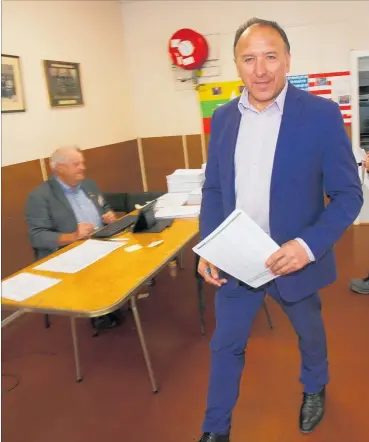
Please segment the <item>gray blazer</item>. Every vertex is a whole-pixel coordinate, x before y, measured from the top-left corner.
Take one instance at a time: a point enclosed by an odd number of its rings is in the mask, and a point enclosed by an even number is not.
[[[36,259],[40,259],[61,248],[57,245],[57,240],[60,234],[74,232],[77,228],[77,221],[72,208],[66,197],[59,183],[53,178],[40,185],[40,186],[31,192],[26,203],[25,217],[28,224],[28,232],[31,244],[35,252]],[[81,188],[94,203],[101,217],[107,211],[111,210],[100,192],[95,182],[91,180],[84,180],[81,184]]]

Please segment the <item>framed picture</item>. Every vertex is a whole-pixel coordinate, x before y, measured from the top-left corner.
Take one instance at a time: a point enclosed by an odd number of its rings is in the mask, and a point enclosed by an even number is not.
[[[25,112],[25,104],[24,95],[21,78],[20,65],[20,58],[17,56],[1,54],[1,59],[1,111],[6,113],[15,112]]]
[[[44,60],[44,66],[49,98],[50,107],[61,107],[80,106],[84,105],[80,77],[79,63]]]

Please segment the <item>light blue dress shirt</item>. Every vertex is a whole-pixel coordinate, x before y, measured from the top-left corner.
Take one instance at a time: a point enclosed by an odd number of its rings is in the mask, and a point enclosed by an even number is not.
[[[93,224],[95,229],[100,229],[103,225],[100,215],[94,203],[86,194],[83,190],[80,185],[75,188],[70,187],[64,183],[59,179],[55,177],[57,181],[60,185],[67,199],[71,206],[76,218],[78,224],[84,222]]]
[[[269,215],[270,187],[275,153],[283,112],[288,85],[287,79],[285,86],[274,102],[265,109],[260,111],[250,104],[247,89],[243,91],[238,105],[241,115],[241,119],[235,151],[235,177],[236,207],[244,211],[269,235],[270,234]],[[314,256],[307,244],[301,238],[296,238],[303,246],[307,252],[311,261],[315,260]]]

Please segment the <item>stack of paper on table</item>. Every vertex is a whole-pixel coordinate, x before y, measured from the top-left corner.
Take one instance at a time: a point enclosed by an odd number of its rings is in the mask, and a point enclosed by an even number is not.
[[[2,282],[2,292],[1,296],[7,299],[19,302],[23,301],[35,295],[60,282],[62,280],[47,277],[39,275],[35,275],[30,273],[21,273]]]
[[[201,167],[204,171],[206,168],[206,163],[203,163]]]
[[[270,256],[280,248],[247,214],[242,211],[237,209],[213,232],[206,238],[193,248],[194,252],[201,256],[206,260],[233,277],[255,288],[259,287],[274,279],[275,275],[265,266],[265,263]]]
[[[156,209],[170,207],[176,207],[181,206],[187,203],[188,198],[188,194],[186,193],[167,193],[157,199],[155,207]]]
[[[200,169],[178,169],[172,174],[167,176],[167,184],[168,192],[170,193],[174,192],[179,193],[189,193],[194,190],[202,186],[204,182],[205,176],[204,170]]]
[[[80,245],[57,256],[33,268],[39,270],[64,273],[75,273],[85,268],[119,248],[125,245],[125,242],[121,242],[115,241],[116,242],[94,240],[90,239]]]
[[[201,205],[202,197],[202,188],[198,188],[189,193],[187,201],[187,204],[192,205]]]
[[[200,210],[200,206],[194,206],[188,206],[168,207],[159,209],[155,214],[156,219],[165,219],[188,218],[194,218],[199,216]]]

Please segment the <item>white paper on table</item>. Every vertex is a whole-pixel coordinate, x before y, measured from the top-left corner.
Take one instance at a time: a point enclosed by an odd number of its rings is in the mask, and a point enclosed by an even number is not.
[[[126,247],[124,250],[127,252],[132,252],[142,249],[142,246],[140,245],[131,245],[133,246]]]
[[[156,209],[175,206],[180,206],[184,205],[187,201],[188,197],[188,193],[167,193],[157,199],[155,206]]]
[[[110,241],[115,241],[128,242],[129,240],[129,238],[119,237],[112,237],[108,239],[105,240]]]
[[[193,205],[189,206],[168,207],[159,209],[155,214],[156,219],[163,219],[186,218],[190,218],[197,217],[200,212],[200,205]]]
[[[158,241],[151,242],[147,247],[151,248],[154,247],[155,247],[163,243],[165,241],[161,240],[156,240]]]
[[[25,300],[35,295],[60,282],[60,279],[51,278],[39,275],[35,275],[30,273],[21,273],[17,275],[6,280],[2,282],[2,297],[11,300],[20,302]]]
[[[85,268],[119,248],[125,245],[125,242],[117,241],[102,241],[90,239],[82,244],[55,257],[33,268],[39,270],[66,273],[75,273]]]
[[[256,288],[272,280],[276,277],[264,264],[270,256],[280,248],[246,213],[237,208],[219,227],[206,238],[193,248],[194,252],[228,274],[252,287]]]

